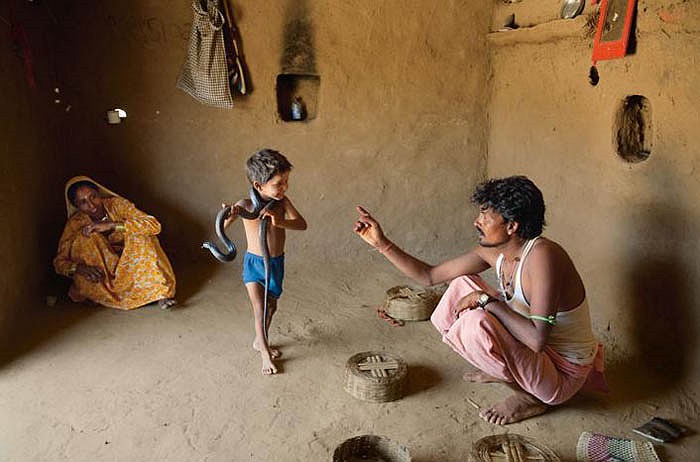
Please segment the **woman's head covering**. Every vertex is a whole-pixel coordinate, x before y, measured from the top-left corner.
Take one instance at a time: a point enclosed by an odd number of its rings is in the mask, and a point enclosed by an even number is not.
[[[122,197],[90,178],[86,176],[75,176],[67,181],[64,191],[65,203],[66,203],[67,217],[69,218],[79,210],[75,206],[70,200],[68,196],[68,191],[70,187],[74,184],[78,182],[84,181],[92,183],[96,186],[99,193],[101,197]]]

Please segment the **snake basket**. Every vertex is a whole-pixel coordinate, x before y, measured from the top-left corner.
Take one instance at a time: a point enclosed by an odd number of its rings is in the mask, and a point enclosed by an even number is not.
[[[438,287],[422,289],[413,288],[408,286],[396,286],[387,290],[385,300],[383,306],[385,312],[392,318],[407,321],[423,321],[429,319],[438,303],[445,289],[444,287]]]
[[[344,376],[344,390],[357,399],[372,402],[386,402],[399,399],[402,395],[407,375],[407,364],[399,358],[386,352],[377,352],[371,351],[356,354],[349,358],[346,364]]]
[[[558,462],[562,460],[550,449],[543,445],[537,443],[533,440],[517,434],[503,434],[487,436],[474,443],[470,455],[469,462],[489,462],[493,461],[506,462],[518,462],[537,461]]]
[[[332,462],[411,462],[411,458],[408,449],[403,445],[397,443],[385,437],[372,435],[362,435],[347,440],[337,447],[334,452]]]

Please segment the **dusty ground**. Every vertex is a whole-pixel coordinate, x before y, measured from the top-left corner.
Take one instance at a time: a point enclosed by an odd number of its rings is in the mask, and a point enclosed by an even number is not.
[[[575,460],[575,445],[581,431],[597,431],[622,437],[634,437],[631,428],[655,415],[673,418],[698,429],[697,391],[677,389],[661,394],[640,381],[626,382],[611,368],[611,380],[617,391],[606,397],[576,398],[571,404],[534,419],[503,428],[482,422],[468,399],[485,405],[506,396],[507,390],[498,384],[468,384],[460,380],[466,364],[443,344],[429,322],[419,322],[395,329],[377,318],[373,308],[382,300],[384,289],[405,281],[375,254],[368,252],[362,268],[339,267],[288,260],[288,277],[270,339],[284,350],[280,376],[261,377],[259,356],[251,351],[252,317],[241,281],[239,260],[203,279],[200,288],[195,282],[215,264],[180,272],[180,308],[165,313],[152,305],[129,313],[66,303],[39,309],[33,335],[22,336],[13,359],[0,368],[0,461],[330,461],[334,448],[348,437],[368,433],[384,435],[408,445],[415,462],[465,461],[473,442],[486,435],[508,432],[524,434],[550,446],[566,460]],[[400,356],[409,364],[408,389],[405,398],[384,405],[356,401],[342,390],[344,363],[352,354],[368,350],[387,350]],[[694,434],[657,450],[664,460],[697,460],[700,437]]]

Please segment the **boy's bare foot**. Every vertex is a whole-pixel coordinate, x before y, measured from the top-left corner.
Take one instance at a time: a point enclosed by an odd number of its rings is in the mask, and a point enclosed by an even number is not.
[[[463,380],[468,382],[481,383],[498,383],[502,382],[502,381],[485,373],[486,372],[480,371],[466,371],[463,375]]]
[[[282,352],[278,349],[270,346],[269,349],[270,355],[272,359],[276,359],[281,357],[282,356]],[[259,352],[261,351],[256,342],[253,343],[253,348],[254,350]]]
[[[157,301],[159,308],[163,310],[167,310],[171,307],[178,303],[177,302],[175,298],[164,298]]]
[[[261,352],[262,364],[262,375],[272,375],[277,373],[277,369],[271,359],[270,355]]]
[[[486,421],[493,424],[504,425],[513,423],[545,413],[549,406],[541,402],[531,395],[522,391],[516,391],[515,393],[492,407],[481,412],[480,417]]]

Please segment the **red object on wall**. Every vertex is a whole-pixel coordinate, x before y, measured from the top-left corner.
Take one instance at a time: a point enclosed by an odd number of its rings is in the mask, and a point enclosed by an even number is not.
[[[620,58],[625,56],[629,41],[629,36],[633,18],[636,0],[601,0],[600,14],[593,46],[593,64],[595,65],[598,60],[604,60]]]

